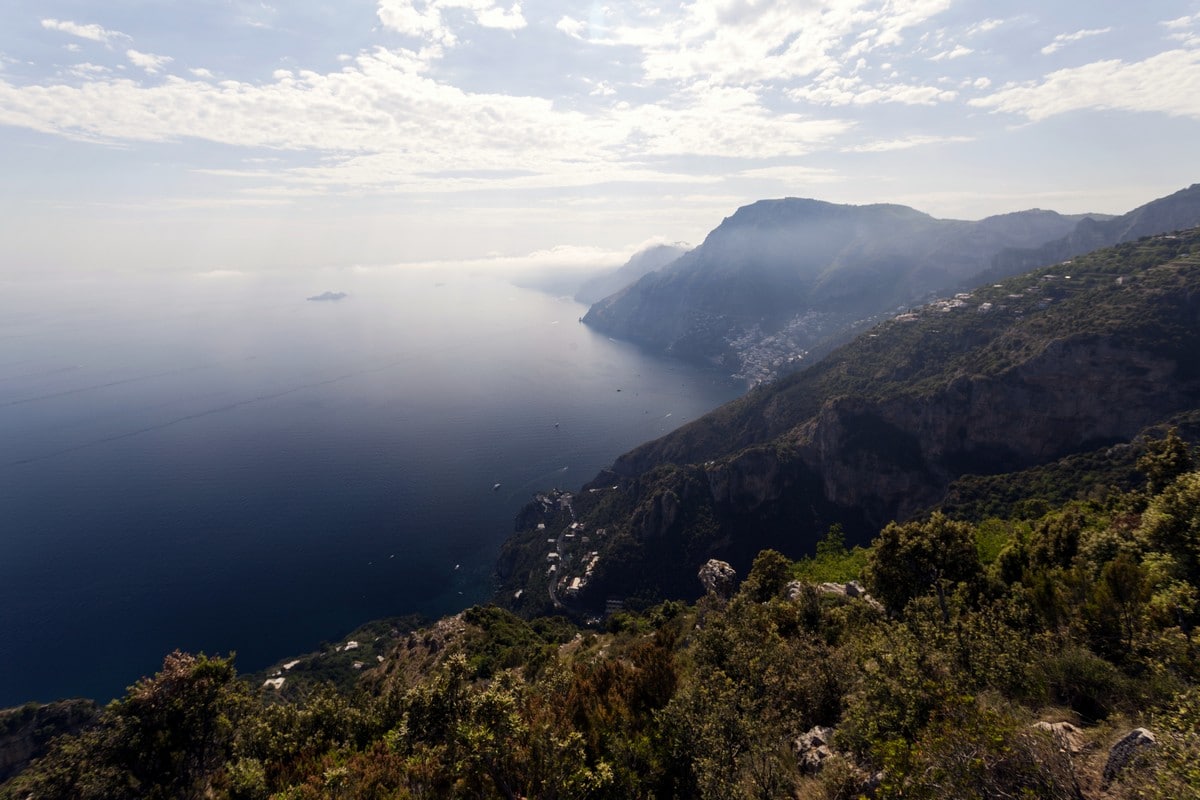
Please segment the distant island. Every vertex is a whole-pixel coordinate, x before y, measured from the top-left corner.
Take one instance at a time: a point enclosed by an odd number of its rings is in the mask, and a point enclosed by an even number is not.
[[[306,298],[309,301],[339,301],[347,297],[347,293],[341,292],[325,291],[324,293]]]

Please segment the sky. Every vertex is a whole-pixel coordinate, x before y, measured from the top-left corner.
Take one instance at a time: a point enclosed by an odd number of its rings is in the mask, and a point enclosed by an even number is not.
[[[1200,180],[1200,0],[1064,3],[969,0],[683,0],[675,3],[478,0],[4,0],[0,57],[0,277],[143,271],[217,273],[444,263],[585,267],[622,261],[648,241],[697,242],[742,204],[792,195],[846,203],[901,202],[940,217],[972,219],[1027,208],[1120,213]]]

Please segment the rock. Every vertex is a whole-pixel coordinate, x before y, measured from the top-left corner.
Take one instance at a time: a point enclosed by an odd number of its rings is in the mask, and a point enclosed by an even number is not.
[[[793,743],[793,748],[797,761],[797,765],[802,774],[815,775],[819,773],[823,767],[825,761],[833,755],[830,745],[834,731],[828,727],[816,726],[800,736]]]
[[[846,584],[827,582],[816,585],[816,591],[823,594],[831,594],[848,598],[858,599],[877,610],[882,611],[884,607],[876,600],[856,581],[852,581]],[[792,581],[786,588],[788,599],[795,600],[800,597],[805,583],[798,581]]]
[[[1034,729],[1046,731],[1059,743],[1062,750],[1073,755],[1079,754],[1083,750],[1084,740],[1083,732],[1075,726],[1068,722],[1054,722],[1040,721],[1031,725]]]
[[[736,583],[737,573],[728,562],[715,559],[711,559],[701,567],[697,576],[706,591],[727,600],[732,594]]]
[[[1144,728],[1136,728],[1125,735],[1110,748],[1108,757],[1103,772],[1103,784],[1107,786],[1122,771],[1126,768],[1139,752],[1156,744],[1156,738],[1152,732]]]
[[[811,584],[801,581],[795,580],[789,582],[784,589],[784,596],[789,600],[794,602],[801,599],[808,592],[812,591]]]

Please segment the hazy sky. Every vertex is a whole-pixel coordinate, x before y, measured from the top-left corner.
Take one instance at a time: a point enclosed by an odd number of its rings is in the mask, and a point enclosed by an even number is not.
[[[801,196],[855,203],[899,201],[940,216],[970,218],[1031,207],[1119,213],[1200,179],[1200,1],[1006,2],[999,0],[689,0],[670,3],[479,0],[6,0],[0,32],[0,275],[120,268],[199,271],[500,259],[572,264],[624,259],[638,244],[654,238],[696,242],[740,205],[766,197]]]

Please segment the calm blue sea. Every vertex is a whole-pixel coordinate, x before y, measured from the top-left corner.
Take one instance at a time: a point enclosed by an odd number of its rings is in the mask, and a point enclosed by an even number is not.
[[[77,695],[107,700],[156,667],[171,649],[238,654],[239,669],[253,670],[337,638],[368,619],[418,612],[436,616],[488,598],[494,557],[518,510],[539,488],[576,488],[623,451],[677,427],[740,393],[738,385],[595,334],[577,321],[586,308],[482,275],[409,272],[342,271],[284,277],[204,276],[47,281],[0,285],[0,707]],[[339,302],[305,301],[326,290],[347,292]]]

